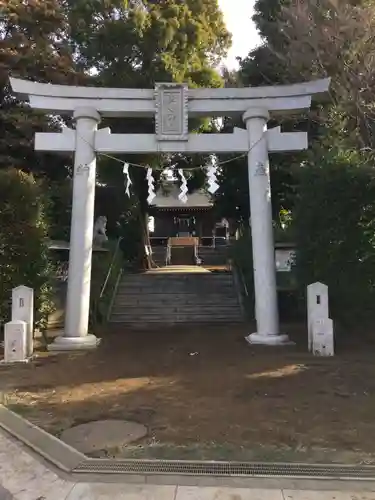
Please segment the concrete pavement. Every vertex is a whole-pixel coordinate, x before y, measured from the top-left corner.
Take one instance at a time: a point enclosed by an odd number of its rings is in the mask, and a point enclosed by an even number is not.
[[[332,483],[315,482],[316,488],[312,488],[314,482],[306,481],[307,489],[288,489],[277,486],[278,480],[269,480],[270,487],[261,488],[257,486],[253,488],[240,488],[220,486],[185,486],[162,484],[142,484],[83,482],[78,482],[70,476],[58,473],[45,464],[27,448],[19,442],[0,431],[0,500],[179,500],[375,500],[375,482],[373,488],[366,482],[368,492],[363,490],[361,481],[356,483],[344,481],[340,483],[336,481],[334,486],[343,486],[332,491]]]

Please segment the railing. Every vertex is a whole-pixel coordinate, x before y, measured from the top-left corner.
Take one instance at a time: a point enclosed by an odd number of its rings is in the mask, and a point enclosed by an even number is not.
[[[123,238],[121,236],[117,241],[108,270],[105,277],[103,284],[100,289],[98,296],[93,298],[90,314],[91,318],[91,323],[95,325],[108,319],[113,300],[122,271],[122,267],[118,269],[119,254],[120,250],[120,245]],[[107,290],[112,283],[112,291]],[[115,280],[114,277],[115,272],[116,274]]]
[[[254,297],[250,292],[248,288],[247,283],[244,272],[242,268],[239,263],[230,258],[229,262],[229,266],[232,272],[240,303],[241,308],[244,315],[246,317],[250,320],[252,320],[255,313],[254,306]]]
[[[238,269],[238,270],[241,283],[244,294],[248,300],[249,297],[249,294],[246,282],[244,275],[244,274],[241,268]]]
[[[169,242],[167,243],[166,252],[165,265],[168,266],[171,264],[171,246]]]
[[[99,296],[99,300],[103,297],[108,283],[112,273],[117,257],[118,253],[120,249],[120,244],[123,238],[121,237],[120,237],[117,242],[111,262],[103,285]]]
[[[200,236],[199,239],[202,246],[207,247],[211,247],[215,248],[218,246],[224,246],[228,244],[229,240],[224,237],[218,236],[214,237],[210,236]],[[150,242],[152,247],[166,246],[170,236],[159,236],[161,237],[150,236]]]

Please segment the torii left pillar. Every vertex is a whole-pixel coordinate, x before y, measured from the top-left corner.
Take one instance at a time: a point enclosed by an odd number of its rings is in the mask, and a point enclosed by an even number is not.
[[[70,241],[69,268],[66,312],[65,317],[65,326],[63,335],[55,338],[54,342],[49,346],[49,350],[59,351],[96,348],[99,340],[93,335],[88,333],[90,305],[90,294],[93,236],[94,211],[96,176],[95,136],[100,118],[99,112],[92,108],[80,108],[75,111],[73,116],[76,121],[73,193]]]

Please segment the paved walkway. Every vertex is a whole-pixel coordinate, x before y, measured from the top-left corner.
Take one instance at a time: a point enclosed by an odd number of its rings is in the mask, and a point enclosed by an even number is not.
[[[375,500],[375,492],[347,491],[346,482],[342,483],[344,491],[305,491],[273,489],[251,489],[237,488],[152,485],[89,483],[75,483],[60,477],[32,455],[24,446],[0,432],[0,500]]]

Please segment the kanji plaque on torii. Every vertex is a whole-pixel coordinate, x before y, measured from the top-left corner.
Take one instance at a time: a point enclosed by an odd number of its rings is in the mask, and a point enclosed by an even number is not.
[[[155,119],[157,140],[162,141],[187,141],[189,137],[188,134],[188,87],[186,84],[160,83],[155,85],[155,102],[156,110]]]

